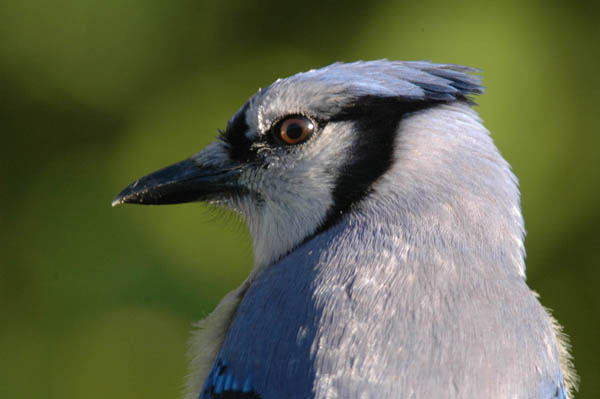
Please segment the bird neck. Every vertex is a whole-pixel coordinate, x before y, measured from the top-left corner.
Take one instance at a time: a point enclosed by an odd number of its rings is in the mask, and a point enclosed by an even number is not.
[[[478,116],[467,104],[456,103],[451,105],[444,105],[414,114],[400,123],[395,144],[395,164],[374,185],[370,194],[354,207],[343,219],[343,227],[337,231],[358,232],[368,242],[378,243],[381,250],[385,247],[403,257],[416,257],[414,264],[430,264],[450,261],[467,267],[495,269],[500,273],[507,273],[525,279],[524,248],[524,229],[517,180],[500,154]]]

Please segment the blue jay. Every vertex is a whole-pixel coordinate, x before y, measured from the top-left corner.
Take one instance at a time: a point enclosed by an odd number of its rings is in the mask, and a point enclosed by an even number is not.
[[[525,283],[524,230],[517,180],[473,108],[472,95],[484,93],[474,69],[455,65],[381,60],[367,62],[339,63],[278,80],[252,97],[231,118],[218,140],[190,158],[136,180],[119,194],[112,203],[163,204],[202,201],[233,209],[243,216],[251,233],[255,260],[253,271],[241,286],[226,296],[212,314],[201,323],[192,341],[191,368],[186,399],[260,398],[264,399],[351,398],[465,398],[568,398],[576,377],[561,329]]]

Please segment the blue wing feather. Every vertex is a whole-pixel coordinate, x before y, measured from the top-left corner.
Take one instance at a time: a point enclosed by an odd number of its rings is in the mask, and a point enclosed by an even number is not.
[[[253,389],[250,376],[245,376],[245,378],[240,378],[232,372],[225,362],[218,358],[210,372],[207,378],[199,399],[260,399],[260,395]]]

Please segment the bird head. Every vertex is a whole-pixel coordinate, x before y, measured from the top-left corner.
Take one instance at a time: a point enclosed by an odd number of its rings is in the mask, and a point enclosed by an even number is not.
[[[437,180],[436,184],[449,186],[454,179],[452,159],[445,163],[435,158],[458,147],[453,138],[435,137],[435,127],[460,121],[437,118],[434,125],[421,128],[432,132],[420,147],[418,136],[403,144],[402,123],[428,110],[453,103],[470,104],[469,95],[483,92],[478,77],[468,73],[474,70],[465,67],[424,62],[396,62],[380,60],[371,62],[338,63],[278,80],[249,99],[234,115],[216,141],[200,152],[185,160],[141,178],[124,189],[113,201],[113,206],[122,203],[151,204],[170,204],[194,201],[202,201],[231,208],[243,215],[252,235],[256,267],[267,266],[309,238],[331,227],[375,193],[384,176],[395,165],[406,172],[414,190],[422,190],[424,199],[428,194],[423,188]],[[463,147],[479,148],[467,137]],[[419,161],[419,153],[432,162]],[[397,181],[407,189],[408,181]],[[449,154],[448,158],[465,156]],[[404,147],[405,155],[398,148]]]

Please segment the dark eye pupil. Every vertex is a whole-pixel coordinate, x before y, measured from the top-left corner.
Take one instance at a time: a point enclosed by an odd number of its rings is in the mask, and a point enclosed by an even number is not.
[[[296,123],[291,123],[286,129],[286,133],[289,138],[293,140],[299,139],[302,135],[303,131],[302,126]]]

